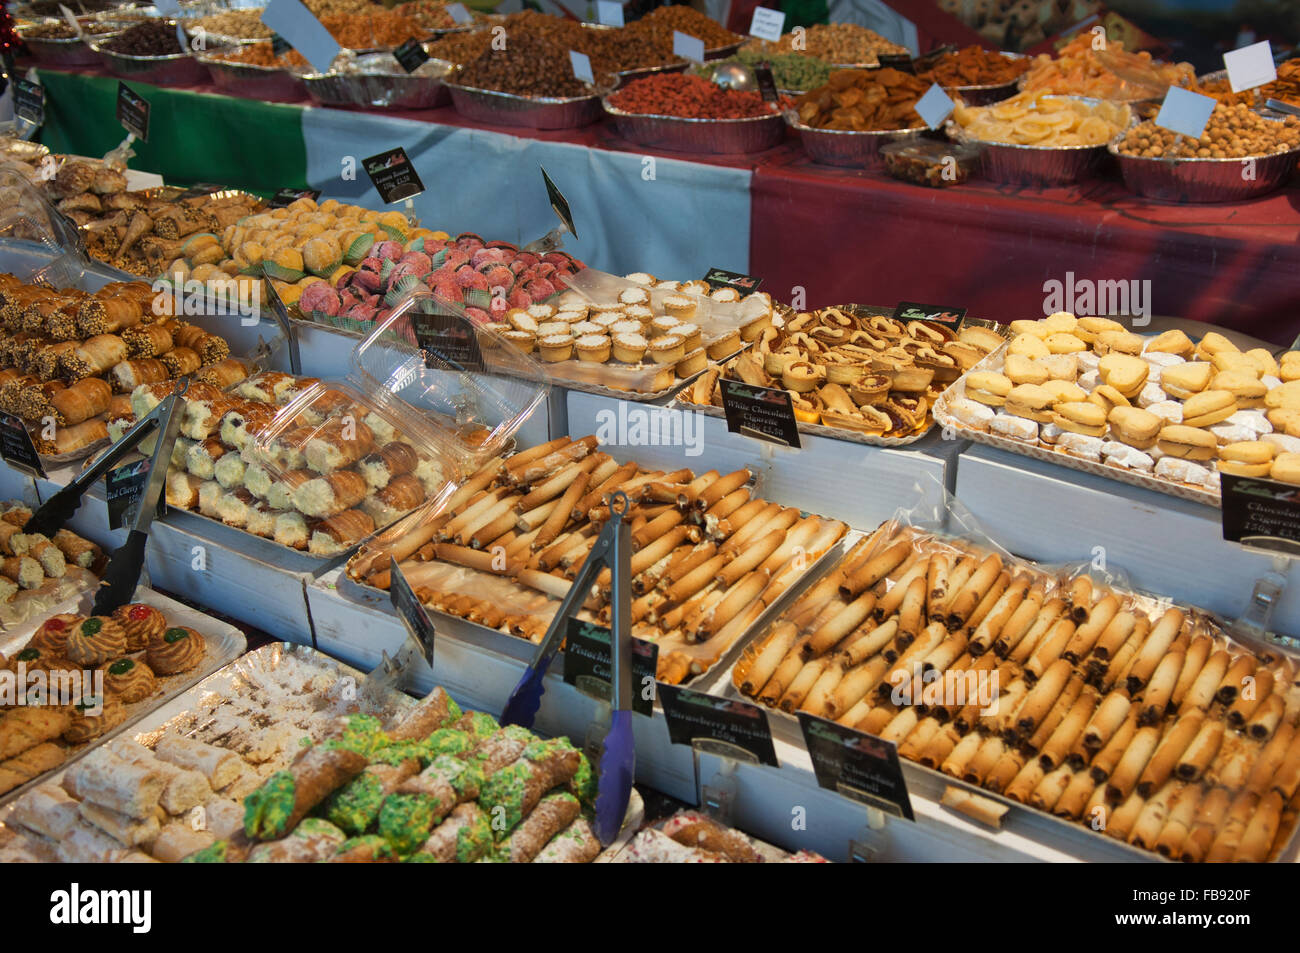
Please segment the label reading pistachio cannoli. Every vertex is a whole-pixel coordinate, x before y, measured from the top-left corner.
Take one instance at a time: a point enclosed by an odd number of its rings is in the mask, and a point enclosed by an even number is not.
[[[819,786],[909,820],[915,820],[896,744],[799,711],[799,722]]]
[[[104,477],[109,529],[114,530],[133,525],[140,506],[140,501],[149,477],[151,460],[146,458],[121,465],[109,471]]]
[[[608,628],[570,618],[567,626],[564,650],[564,681],[598,697],[609,699],[612,667],[611,635]],[[631,663],[633,695],[632,711],[649,717],[653,713],[653,693],[642,691],[642,686],[654,684],[657,667],[658,647],[655,643],[633,638]]]
[[[769,388],[748,384],[743,381],[721,378],[719,382],[728,431],[800,450],[801,445],[790,393],[782,388]]]
[[[1300,556],[1300,487],[1275,480],[1220,473],[1223,539],[1252,547],[1295,557]]]
[[[22,420],[14,415],[0,412],[0,456],[6,463],[32,473],[43,479],[45,475],[37,452],[31,437]]]
[[[693,745],[701,741],[712,741],[742,749],[752,755],[760,764],[779,767],[766,712],[760,707],[743,701],[710,695],[663,683],[659,689],[670,738],[673,744]]]

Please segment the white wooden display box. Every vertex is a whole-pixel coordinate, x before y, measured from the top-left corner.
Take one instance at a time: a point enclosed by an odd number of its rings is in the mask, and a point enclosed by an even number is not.
[[[572,391],[568,392],[568,433],[575,437],[612,434],[616,439],[600,448],[620,461],[634,460],[646,466],[672,470],[688,467],[699,473],[714,468],[724,473],[748,466],[756,475],[759,495],[810,512],[846,521],[856,528],[871,529],[893,516],[896,510],[920,505],[928,510],[941,506],[962,443],[933,433],[904,448],[877,447],[801,433],[801,451],[727,432],[726,420],[688,411]],[[635,428],[646,421],[647,433],[659,435],[659,445],[641,443]],[[665,446],[664,438],[677,441]]]
[[[1271,570],[1272,558],[1223,540],[1220,511],[1211,507],[979,445],[972,445],[958,459],[956,497],[969,509],[992,538],[1016,554],[1042,562],[1080,562],[1103,556],[1108,568],[1126,570],[1135,587],[1206,608],[1230,622],[1243,612],[1257,578]],[[1274,628],[1289,634],[1300,634],[1300,573],[1290,571],[1290,584],[1279,600],[1273,616]]]
[[[782,769],[737,765],[736,825],[789,850],[812,849],[836,861],[847,859],[848,846],[866,824],[866,808],[817,786],[808,755],[800,743],[783,739],[778,731],[775,744]],[[1064,841],[1055,830],[1045,834],[1023,824],[996,833],[942,808],[935,796],[913,791],[912,800],[918,823],[887,817],[884,832],[878,836],[882,860],[903,861],[1002,862],[1096,860],[1132,860],[1133,854],[1084,830],[1070,831]],[[527,665],[533,646],[519,639],[508,654],[486,648],[480,627],[435,613],[436,640],[433,670],[420,661],[406,690],[423,693],[440,684],[465,706],[498,715]],[[380,665],[383,651],[394,657],[410,637],[385,598],[371,593],[339,592],[335,570],[306,586],[318,649],[368,672]],[[666,721],[659,712],[651,719],[634,717],[638,781],[692,804],[698,800],[693,753],[689,747],[670,744]],[[602,705],[554,676],[549,676],[535,727],[545,735],[567,735],[580,746]],[[700,756],[701,782],[709,785],[724,764],[718,757]],[[796,807],[802,808],[807,828],[799,831],[794,824]]]

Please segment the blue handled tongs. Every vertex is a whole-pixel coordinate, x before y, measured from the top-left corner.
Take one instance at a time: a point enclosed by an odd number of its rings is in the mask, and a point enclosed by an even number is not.
[[[517,724],[531,729],[545,690],[543,679],[564,638],[569,619],[575,616],[590,595],[591,589],[602,569],[608,568],[611,574],[611,656],[612,666],[611,721],[600,761],[595,830],[603,845],[611,843],[620,830],[627,809],[635,772],[635,752],[632,724],[630,528],[622,520],[630,504],[625,492],[615,493],[609,503],[610,516],[557,611],[528,668],[510,696],[500,720],[502,725]]]

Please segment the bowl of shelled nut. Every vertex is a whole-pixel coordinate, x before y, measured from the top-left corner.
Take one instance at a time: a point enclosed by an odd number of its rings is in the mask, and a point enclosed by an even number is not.
[[[1172,202],[1205,203],[1238,201],[1263,195],[1282,186],[1292,174],[1300,157],[1300,117],[1273,119],[1263,117],[1244,104],[1218,104],[1200,138],[1183,137],[1150,121],[1138,124],[1107,147],[1118,161],[1126,188],[1140,196]]]

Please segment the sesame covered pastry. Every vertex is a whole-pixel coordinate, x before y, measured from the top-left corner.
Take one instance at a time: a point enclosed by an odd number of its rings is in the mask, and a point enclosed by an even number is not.
[[[97,738],[121,724],[126,719],[126,710],[123,702],[119,697],[106,693],[102,697],[84,698],[72,707],[71,721],[61,737],[70,744],[80,744]]]
[[[603,363],[609,359],[611,351],[611,341],[607,336],[592,334],[576,338],[575,345],[579,360],[592,363]]]
[[[107,692],[120,698],[123,703],[130,703],[140,701],[151,695],[157,686],[156,678],[147,665],[129,658],[121,658],[110,662],[104,666],[104,685]]]
[[[200,664],[205,654],[205,640],[201,634],[188,627],[175,626],[165,629],[161,636],[152,637],[148,644],[146,657],[149,667],[158,675],[170,675],[190,670]]]
[[[96,667],[111,659],[122,655],[126,650],[126,635],[121,626],[111,617],[93,616],[76,624],[69,633],[67,641],[67,658],[76,663],[90,667]]]
[[[39,649],[56,657],[66,656],[68,639],[71,632],[83,618],[74,614],[56,614],[43,622],[27,643],[27,647]]]
[[[135,652],[145,650],[150,639],[160,636],[167,625],[162,612],[151,606],[141,603],[133,603],[119,607],[113,614],[113,619],[121,626],[126,638],[126,652]]]

